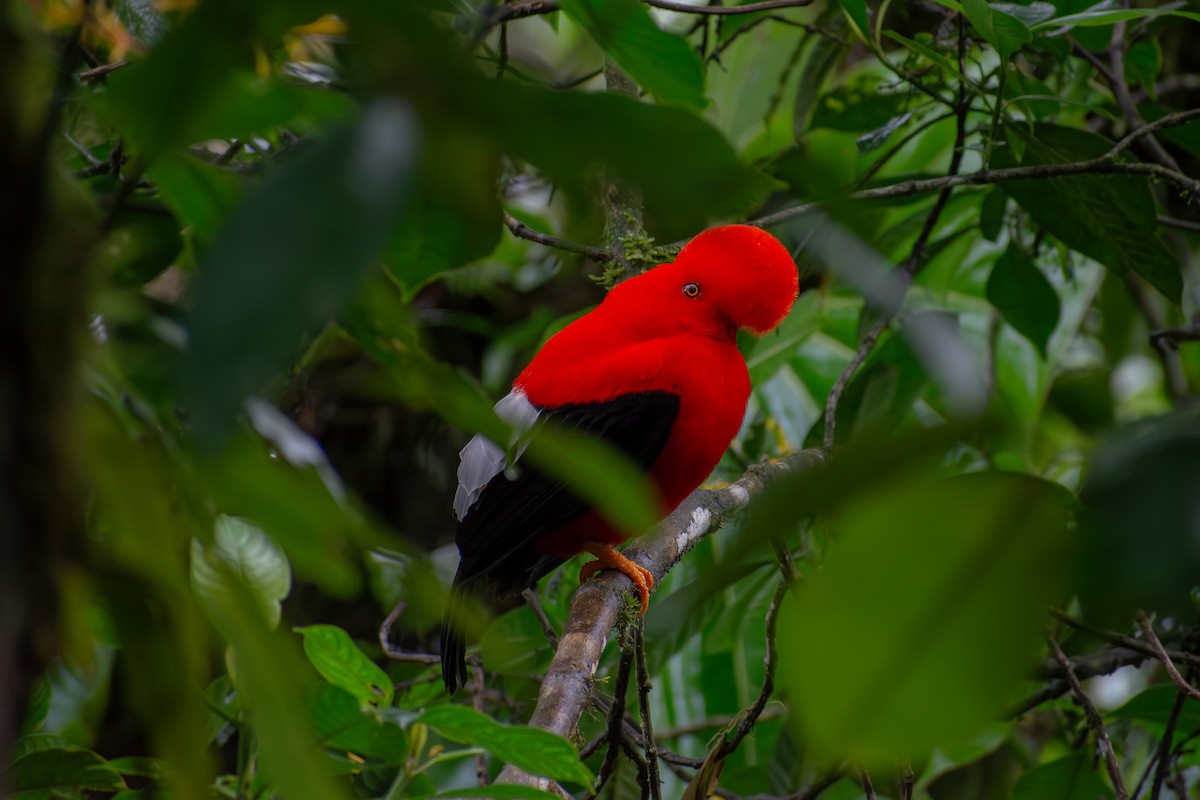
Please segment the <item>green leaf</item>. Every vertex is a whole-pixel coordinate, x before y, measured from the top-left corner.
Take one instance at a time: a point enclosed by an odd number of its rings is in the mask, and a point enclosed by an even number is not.
[[[866,0],[838,0],[838,5],[846,15],[854,27],[858,35],[865,40],[870,34],[870,26]]]
[[[384,256],[388,270],[408,296],[442,273],[492,253],[500,239],[503,224],[500,204],[495,188],[500,175],[500,160],[494,142],[478,132],[448,127],[425,134],[425,149],[412,200],[392,231]]]
[[[813,107],[809,124],[810,129],[827,128],[835,130],[858,132],[869,132],[887,125],[903,113],[910,104],[911,96],[904,93],[893,93],[881,94],[873,83],[865,80],[850,86],[839,86],[822,95]]]
[[[924,754],[935,746],[964,741],[982,732],[1017,697],[1040,641],[1047,603],[1057,599],[1065,586],[1072,496],[1056,484],[1017,473],[979,473],[933,482],[902,481],[845,510],[835,524],[835,546],[820,572],[795,591],[795,602],[785,606],[779,623],[780,674],[793,699],[794,716],[803,740],[815,751],[877,763]]]
[[[173,263],[183,244],[178,223],[170,214],[123,213],[95,252],[96,266],[109,274],[116,285],[141,286],[162,272]]]
[[[635,0],[563,0],[560,5],[637,84],[655,96],[659,103],[697,110],[703,109],[708,103],[704,95],[704,71],[699,55],[684,37],[661,30],[651,17],[648,8]]]
[[[197,439],[211,446],[223,438],[245,398],[257,390],[294,355],[301,336],[329,319],[353,294],[383,248],[392,219],[398,214],[415,154],[413,121],[409,108],[395,101],[376,101],[353,128],[339,130],[278,171],[246,201],[205,256],[191,292],[191,348],[184,365],[183,388]]]
[[[392,682],[384,671],[366,656],[343,629],[333,625],[313,625],[294,629],[303,637],[304,651],[315,668],[330,683],[347,691],[360,702],[387,706],[391,704],[393,693]]]
[[[1112,718],[1135,720],[1164,726],[1170,721],[1179,690],[1173,685],[1161,685],[1147,688],[1140,692],[1118,708],[1108,713]],[[1193,702],[1185,702],[1177,718],[1176,724],[1179,731],[1185,734],[1200,730],[1200,705]]]
[[[524,726],[500,724],[489,717],[466,707],[443,705],[429,710],[419,719],[446,738],[456,742],[484,747],[500,759],[525,771],[560,781],[567,781],[586,786],[590,785],[593,779],[591,772],[581,762],[575,749],[560,736],[541,729]]]
[[[1033,30],[1037,31],[1049,28],[1072,27],[1086,27],[1110,25],[1121,21],[1166,15],[1177,16],[1194,21],[1200,21],[1200,13],[1153,8],[1149,9],[1117,9],[1097,8],[1053,19],[1034,25]]]
[[[952,75],[958,75],[959,71],[956,65],[947,57],[924,44],[890,30],[884,30],[883,35],[887,38],[900,44],[946,70]]]
[[[4,773],[5,788],[13,793],[38,790],[76,794],[85,791],[112,791],[126,788],[121,776],[111,765],[98,755],[90,751],[77,749],[50,748],[33,751],[17,759]]]
[[[220,514],[215,523],[213,547],[209,551],[196,539],[192,545],[191,570],[192,582],[198,594],[206,601],[224,603],[230,590],[227,580],[230,576],[239,578],[255,599],[268,626],[273,629],[280,621],[282,600],[289,594],[291,586],[291,572],[286,557],[270,538],[258,528],[245,520]],[[217,568],[211,560],[219,561],[228,571]]]
[[[148,169],[148,175],[158,189],[163,201],[173,212],[181,225],[192,227],[200,241],[207,242],[213,238],[231,212],[237,205],[242,192],[242,180],[233,174],[189,156],[169,154],[157,159]]]
[[[407,735],[396,719],[378,718],[373,711],[365,710],[351,693],[338,686],[325,685],[314,688],[307,698],[307,707],[320,743],[326,748],[352,752],[367,759],[391,765],[403,764],[408,754]]]
[[[1054,289],[1040,269],[1030,261],[1019,245],[1012,243],[995,263],[989,276],[986,289],[988,299],[1010,325],[1033,344],[1045,358],[1047,342],[1059,322],[1060,301]]]
[[[1038,766],[1021,775],[1013,786],[1011,800],[1099,800],[1113,797],[1113,793],[1094,771],[1091,759],[1082,753]]]
[[[999,10],[985,0],[963,0],[962,7],[965,14],[972,25],[997,52],[1003,61],[1007,61],[1009,57],[1024,45],[1032,42],[1032,34],[1023,22],[1014,16]]]
[[[1082,175],[1006,182],[1001,185],[1041,227],[1067,245],[1123,276],[1131,270],[1140,274],[1170,300],[1178,304],[1183,288],[1178,264],[1159,240],[1156,205],[1146,178],[1130,175]],[[1087,131],[1036,122],[1031,132],[1019,127],[1006,127],[1010,145],[1022,146],[1021,166],[1068,163],[1102,157],[1111,147],[1111,141]],[[999,148],[993,155],[993,168],[1015,166],[1011,146]]]
[[[1138,608],[1188,620],[1196,615],[1191,593],[1200,580],[1200,557],[1195,522],[1200,516],[1200,432],[1191,418],[1186,417],[1158,419],[1132,428],[1096,452],[1081,494],[1084,510],[1081,522],[1083,548],[1080,563],[1080,598],[1086,618],[1098,624],[1119,629],[1126,627]]]
[[[992,242],[996,242],[1003,228],[1008,198],[1007,194],[999,187],[992,187],[985,195],[980,211],[980,228],[985,239]]]

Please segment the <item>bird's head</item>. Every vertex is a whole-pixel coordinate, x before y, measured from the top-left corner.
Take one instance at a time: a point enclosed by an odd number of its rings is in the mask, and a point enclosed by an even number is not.
[[[732,332],[744,327],[761,336],[776,327],[788,314],[798,293],[798,272],[789,252],[774,236],[759,228],[745,225],[726,225],[704,231],[691,240],[681,251],[673,263],[652,271],[658,278],[679,285],[666,290],[678,292],[678,306],[683,313],[691,313],[693,307],[700,316],[711,318],[730,328]]]

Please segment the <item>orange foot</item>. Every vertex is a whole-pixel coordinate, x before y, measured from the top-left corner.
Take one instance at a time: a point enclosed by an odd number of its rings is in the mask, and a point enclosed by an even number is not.
[[[580,570],[579,580],[582,585],[597,571],[607,568],[615,569],[626,575],[634,584],[639,594],[643,617],[648,609],[650,589],[654,586],[654,579],[651,572],[626,557],[611,546],[592,543],[585,545],[585,551],[595,555],[597,560],[584,563]]]

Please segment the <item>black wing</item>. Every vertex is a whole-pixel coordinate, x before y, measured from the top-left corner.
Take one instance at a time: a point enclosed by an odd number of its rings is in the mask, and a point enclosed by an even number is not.
[[[589,511],[591,507],[567,489],[561,481],[524,464],[511,479],[502,470],[486,486],[460,522],[456,536],[461,558],[443,623],[441,652],[444,683],[451,692],[466,682],[465,642],[461,625],[455,620],[466,597],[484,582],[496,596],[516,594],[532,585],[567,559],[538,552],[534,545],[542,536]],[[627,394],[601,403],[568,405],[543,411],[541,417],[610,443],[647,471],[665,447],[679,409],[679,396],[657,391]]]

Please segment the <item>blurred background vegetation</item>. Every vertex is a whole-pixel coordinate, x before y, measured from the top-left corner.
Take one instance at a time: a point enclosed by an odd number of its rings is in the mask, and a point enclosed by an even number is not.
[[[3,790],[19,797],[553,797],[490,784],[505,763],[548,777],[577,797],[1007,798],[1195,797],[1200,783],[1197,594],[1200,571],[1200,330],[1195,326],[1200,150],[1200,3],[770,0],[743,8],[640,0],[18,0],[0,5],[0,465],[0,743]],[[500,610],[481,640],[484,686],[448,699],[431,656],[454,555],[451,503],[458,449],[474,431],[504,432],[489,407],[540,344],[625,275],[654,266],[707,224],[755,220],[795,251],[805,291],[780,331],[743,345],[755,388],[744,426],[710,485],[806,447],[831,447],[829,468],[786,476],[677,565],[658,589],[644,628],[661,789],[635,727],[610,743],[601,711],[586,713],[574,743],[526,726],[553,648],[528,604]],[[549,625],[561,632],[575,585],[570,565],[537,589]],[[546,468],[606,476],[608,462],[549,445]],[[610,479],[594,492],[613,515],[637,502],[636,490]],[[611,700],[620,653],[611,646],[597,674],[597,695]],[[412,657],[387,658],[377,633],[392,610],[390,645]]]

